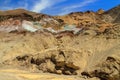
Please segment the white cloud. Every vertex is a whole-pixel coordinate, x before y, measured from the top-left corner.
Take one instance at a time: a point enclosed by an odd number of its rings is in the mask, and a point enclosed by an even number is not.
[[[97,0],[84,0],[84,1],[78,4],[70,5],[68,8],[68,6],[63,8],[61,13],[59,13],[59,15],[63,15],[73,11],[73,10],[77,8],[81,8],[86,6],[91,3],[93,3]]]
[[[44,9],[52,5],[53,4],[49,1],[51,0],[41,0],[37,2],[33,7],[32,11],[36,12],[40,12]]]
[[[69,10],[64,10],[66,11],[61,10],[63,11],[57,15],[64,15],[69,13],[73,11]]]
[[[40,12],[45,9],[51,7],[56,4],[67,0],[60,0],[62,1],[54,0],[39,0],[39,2],[38,0],[32,8],[32,11],[36,12]]]
[[[92,3],[96,1],[97,0],[85,0],[79,4],[77,4],[67,7],[66,7],[62,10],[69,10],[77,8],[80,8],[85,6],[89,4],[90,3]]]
[[[71,4],[70,2],[69,4],[69,0],[33,0],[35,1],[31,0],[25,0],[21,1],[21,0],[19,2],[19,0],[12,4],[11,5],[12,0],[4,0],[2,4],[0,5],[0,9],[3,10],[7,10],[11,9],[22,8],[36,12],[44,12],[45,10],[45,13],[49,14],[62,15],[67,14],[76,10],[79,8],[79,9],[83,9],[86,5],[90,5],[89,4],[94,2],[98,0],[78,0],[79,3],[76,3],[77,0]],[[64,2],[63,4],[58,4],[61,3]],[[73,1],[75,0],[70,0]]]

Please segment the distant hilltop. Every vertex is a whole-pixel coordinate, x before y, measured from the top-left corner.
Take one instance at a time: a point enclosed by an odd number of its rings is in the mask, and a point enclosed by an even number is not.
[[[119,25],[120,19],[120,6],[118,6],[106,11],[100,9],[96,12],[91,11],[81,12],[73,12],[69,14],[62,16],[52,16],[40,13],[37,13],[29,11],[23,9],[19,9],[4,11],[0,11],[0,31],[4,32],[8,32],[19,31],[17,32],[24,31],[28,31],[33,32],[38,31],[42,29],[44,29],[50,31],[52,33],[58,33],[62,31],[73,31],[71,32],[77,34],[81,32],[81,30],[90,30],[92,29],[96,34],[103,33],[108,29],[110,28],[114,28],[114,25]],[[25,24],[26,26],[26,27],[24,26]],[[28,26],[29,24],[29,28]],[[119,30],[118,28],[117,30]]]

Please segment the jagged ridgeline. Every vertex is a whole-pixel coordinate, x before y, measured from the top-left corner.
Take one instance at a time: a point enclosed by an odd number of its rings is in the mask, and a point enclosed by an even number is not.
[[[105,12],[105,14],[106,14],[110,15],[113,19],[114,24],[115,23],[119,23],[120,21],[120,5],[117,6]]]

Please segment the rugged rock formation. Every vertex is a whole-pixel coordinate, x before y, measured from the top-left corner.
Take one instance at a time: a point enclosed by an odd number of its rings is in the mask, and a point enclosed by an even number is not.
[[[61,20],[56,19],[51,16],[43,14],[36,13],[22,9],[16,9],[16,10],[2,11],[0,13],[0,24],[5,25],[3,24],[8,25],[10,24],[8,23],[15,22],[16,22],[17,19],[20,23],[21,22],[24,20],[35,22],[37,22],[41,23],[42,26],[47,27],[54,27],[55,29],[63,24],[63,22],[59,21]]]
[[[9,11],[0,11],[0,66],[2,70],[4,68],[2,67],[24,69],[28,71],[35,72],[39,72],[41,71],[46,73],[47,72],[57,74],[71,75],[75,75],[80,77],[84,80],[119,80],[120,78],[120,27],[119,20],[114,17],[118,17],[120,16],[115,14],[118,13],[119,6],[117,7],[110,10],[111,11],[103,12],[104,11],[100,10],[97,12],[88,11],[86,12],[77,12],[62,16],[49,16],[44,14],[40,14],[20,9]]]
[[[116,7],[109,10],[104,13],[108,15],[111,17],[112,17],[113,21],[111,22],[118,23],[120,22],[120,21],[119,17],[120,19],[120,10],[119,12],[120,8],[120,5],[116,6]]]

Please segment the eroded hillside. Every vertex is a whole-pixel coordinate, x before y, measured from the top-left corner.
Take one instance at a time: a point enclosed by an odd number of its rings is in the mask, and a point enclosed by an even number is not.
[[[0,67],[0,78],[3,80],[15,79],[16,80],[41,80],[39,79],[48,80],[103,80],[119,80],[120,78],[120,25],[119,23],[115,21],[114,17],[112,16],[117,9],[112,8],[112,10],[105,12],[102,10],[97,11],[99,12],[86,11],[88,12],[77,12],[62,16],[49,16],[44,14],[40,14],[20,9],[9,11],[4,11],[0,12]]]

